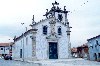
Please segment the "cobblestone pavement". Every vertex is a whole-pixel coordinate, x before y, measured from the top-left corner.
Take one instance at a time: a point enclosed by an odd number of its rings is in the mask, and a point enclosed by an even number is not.
[[[18,61],[10,60],[6,60],[0,59],[0,66],[100,66],[100,62],[93,61],[85,60],[80,58],[78,59],[67,59],[53,60],[45,60],[30,62],[32,61],[26,62]]]
[[[85,60],[80,58],[75,58],[77,59],[65,59],[55,60],[41,61],[37,61],[34,63],[41,63],[42,66],[100,66],[100,62],[94,61]]]
[[[31,63],[19,61],[9,60],[0,59],[0,66],[40,66],[37,64]]]

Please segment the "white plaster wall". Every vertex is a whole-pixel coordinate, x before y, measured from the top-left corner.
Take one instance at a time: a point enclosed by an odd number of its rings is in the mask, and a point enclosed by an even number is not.
[[[37,59],[47,59],[47,49],[48,43],[47,45],[46,35],[43,35],[43,33],[42,29],[43,25],[48,25],[48,29],[49,29],[49,25],[48,24],[50,23],[46,22],[44,22],[36,26],[37,30],[38,29],[36,36],[36,53]],[[49,34],[49,31],[48,32]]]
[[[61,26],[62,34],[63,35],[58,35],[60,38],[58,41],[59,49],[59,58],[68,58],[68,50],[67,37],[67,32],[66,34],[67,28],[65,26],[59,23],[56,23],[56,28],[55,29],[57,34],[59,34],[57,32],[58,26]]]
[[[5,54],[9,54],[9,47],[5,47]]]
[[[32,39],[29,37],[33,34],[27,34],[29,35],[25,36],[24,37],[24,59],[27,60],[31,60],[32,58]],[[22,57],[23,55],[23,38],[21,38],[21,39],[15,42],[15,48],[13,52],[14,52],[13,55],[14,60],[15,59],[22,60],[23,56],[21,59],[20,56],[20,49],[22,49]],[[26,45],[26,42],[26,36],[28,38],[28,41]]]
[[[17,60],[21,59],[20,56],[20,49],[22,49],[22,43],[24,42],[20,42],[23,40],[21,39],[15,42],[15,50],[13,52],[13,58],[15,59],[19,59]]]
[[[89,52],[90,60],[94,60],[94,56],[93,58],[94,53],[92,47],[90,47],[92,43],[90,42],[88,42]]]
[[[48,33],[47,33],[49,37],[50,33],[50,23],[49,25],[50,20],[49,20],[45,22],[43,22],[35,26],[35,28],[39,29],[38,30],[36,36],[36,51],[37,59],[48,59],[48,43],[46,39],[46,35],[43,35],[42,26],[43,25],[47,25],[48,27]],[[59,58],[68,58],[68,50],[67,37],[67,33],[66,32],[67,28],[63,25],[60,23],[56,22],[55,28],[56,34],[57,32],[57,27],[60,26],[61,26],[62,30],[62,35],[58,37],[60,37],[60,39],[58,41],[58,46],[59,50],[58,48],[59,53],[58,51],[59,55]]]
[[[100,43],[100,37],[93,39],[88,42],[89,50],[90,61],[91,60],[95,60],[94,53],[96,53],[97,54],[97,58],[98,57],[98,53],[100,53],[100,46],[96,47],[98,48],[95,47],[96,43],[96,40],[98,40],[99,45]],[[93,47],[93,48],[89,46],[92,45]]]
[[[9,54],[9,48],[8,50],[9,47],[0,47],[0,55],[1,54]],[[3,50],[1,50],[1,48],[3,48]],[[4,52],[4,50],[5,50],[5,51]]]
[[[28,35],[24,37],[24,58],[27,60],[31,60],[32,58],[32,39],[29,37],[33,35],[32,34],[28,34]],[[27,41],[26,43],[26,39],[27,37]]]

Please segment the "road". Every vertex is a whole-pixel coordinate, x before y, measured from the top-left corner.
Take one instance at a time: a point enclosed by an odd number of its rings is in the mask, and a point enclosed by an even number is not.
[[[32,62],[26,62],[18,61],[10,60],[6,60],[0,59],[0,66],[100,66],[100,62],[94,61],[85,60],[80,58],[78,59],[62,59],[58,60],[60,59],[56,60],[44,60],[38,61],[34,61],[34,63]]]
[[[9,60],[0,59],[0,66],[40,66],[37,64],[31,63],[19,61]]]

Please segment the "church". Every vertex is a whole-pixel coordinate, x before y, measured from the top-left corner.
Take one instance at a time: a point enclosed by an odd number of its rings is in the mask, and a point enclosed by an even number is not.
[[[69,21],[68,23],[67,15],[69,11],[66,10],[66,6],[64,6],[64,9],[62,9],[59,7],[59,3],[55,1],[53,4],[52,2],[52,6],[50,10],[46,9],[47,11],[43,16],[47,17],[46,18],[39,21],[40,22],[35,22],[34,20],[34,16],[33,14],[32,24],[30,26],[33,28],[29,30],[28,30],[20,36],[16,37],[14,37],[14,41],[15,43],[13,53],[13,59],[26,61],[29,60],[33,61],[36,60],[41,60],[58,59],[67,59],[71,57],[71,53],[70,48],[71,50],[70,35],[70,28],[73,28],[69,26]]]

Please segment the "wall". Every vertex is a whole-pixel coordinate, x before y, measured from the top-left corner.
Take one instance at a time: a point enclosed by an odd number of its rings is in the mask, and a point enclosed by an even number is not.
[[[97,56],[97,61],[100,60],[100,58],[98,54],[99,52],[100,54],[100,37],[98,37],[93,39],[92,39],[88,41],[89,52],[90,60],[96,60],[94,54],[95,52]],[[96,44],[96,40],[97,40],[99,45]],[[92,47],[93,47],[93,48],[92,49]]]
[[[46,38],[46,37],[50,35],[50,24],[49,23],[52,19],[53,18],[43,21],[45,22],[37,23],[39,24],[34,27],[38,29],[36,36],[36,51],[37,59],[48,59],[48,42]],[[65,26],[61,23],[60,22],[56,22],[55,29],[56,34],[57,34],[58,25],[59,26],[61,26],[62,30],[62,35],[60,36],[57,35],[59,37],[58,44],[58,48],[59,58],[68,58],[68,50],[67,37],[67,32],[66,34],[67,29],[66,26]],[[43,33],[42,29],[43,25],[47,25],[48,27],[48,33],[47,34],[49,35],[43,35]]]
[[[0,54],[9,54],[9,47],[1,47],[0,48]],[[1,50],[1,48],[3,48],[3,50]]]
[[[32,60],[32,39],[29,37],[33,35],[31,34],[27,34],[29,35],[24,36],[24,40],[23,38],[21,38],[17,41],[15,43],[15,48],[13,52],[13,58],[19,60],[23,60],[23,48],[24,50],[24,60]],[[20,58],[20,49],[22,49],[22,58]],[[24,49],[23,46],[23,39],[24,41]],[[26,43],[26,37],[28,39]]]

